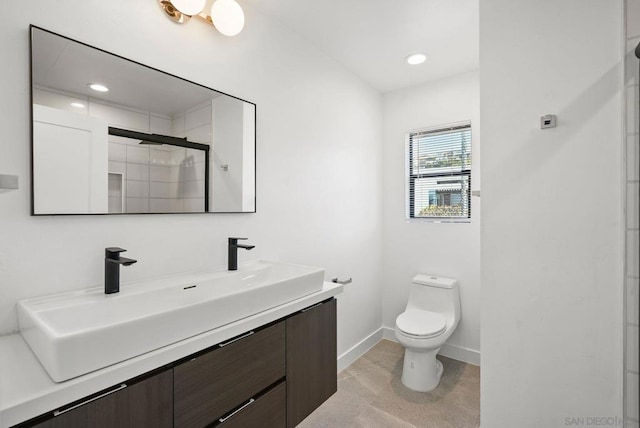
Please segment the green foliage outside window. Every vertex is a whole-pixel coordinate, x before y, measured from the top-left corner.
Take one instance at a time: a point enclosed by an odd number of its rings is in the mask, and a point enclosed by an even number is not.
[[[459,217],[464,215],[464,210],[461,204],[455,205],[430,205],[420,210],[419,215],[421,217]]]

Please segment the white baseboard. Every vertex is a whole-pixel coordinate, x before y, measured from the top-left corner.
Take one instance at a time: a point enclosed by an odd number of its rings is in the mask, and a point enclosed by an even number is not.
[[[445,343],[440,350],[439,354],[449,358],[464,362],[471,365],[480,366],[480,353],[479,351],[456,345]]]
[[[445,343],[440,350],[439,355],[440,355],[470,364],[480,366],[480,352],[475,350],[460,346],[447,343]],[[392,341],[397,342],[393,328],[383,327],[382,338]]]
[[[347,351],[338,357],[337,368],[339,372],[346,368],[367,352],[369,350],[383,338],[382,327],[372,333]]]
[[[383,331],[383,337],[384,339],[392,341],[398,343],[398,341],[396,337],[395,338],[395,333],[394,329],[386,327],[382,327]]]
[[[386,327],[382,327],[375,331],[344,353],[338,357],[337,367],[339,372],[346,368],[367,352],[381,340],[384,339],[398,343],[393,329]],[[480,366],[480,352],[475,350],[456,345],[445,343],[440,350],[439,354],[444,356],[450,358],[470,364]]]

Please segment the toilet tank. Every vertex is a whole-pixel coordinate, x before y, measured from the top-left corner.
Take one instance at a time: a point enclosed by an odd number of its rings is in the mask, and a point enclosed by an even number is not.
[[[459,319],[460,311],[460,301],[458,281],[454,279],[425,274],[417,274],[412,281],[409,298],[407,305],[407,309],[419,309],[442,313],[445,317],[452,316]]]

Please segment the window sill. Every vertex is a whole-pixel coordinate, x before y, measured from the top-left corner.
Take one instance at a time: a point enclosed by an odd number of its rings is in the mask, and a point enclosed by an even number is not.
[[[454,223],[460,223],[467,224],[472,222],[473,218],[452,218],[448,219],[440,218],[409,218],[404,220],[409,223],[435,223],[433,224],[441,223],[445,223],[449,224]]]

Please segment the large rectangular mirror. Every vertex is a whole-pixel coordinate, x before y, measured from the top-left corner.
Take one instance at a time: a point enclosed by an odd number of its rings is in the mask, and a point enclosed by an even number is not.
[[[255,185],[256,105],[251,103],[31,25],[32,165],[32,215],[73,214],[190,213],[199,212],[255,212]]]

